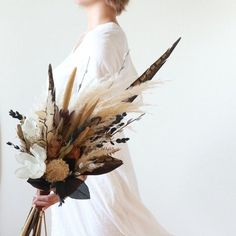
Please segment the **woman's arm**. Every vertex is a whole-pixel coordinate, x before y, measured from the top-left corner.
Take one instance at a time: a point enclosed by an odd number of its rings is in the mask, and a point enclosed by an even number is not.
[[[88,45],[87,44],[88,51],[88,55],[90,58],[88,69],[88,73],[92,75],[93,78],[102,79],[107,79],[112,78],[112,76],[120,70],[124,62],[125,57],[128,52],[128,47],[126,37],[123,31],[116,29],[112,30],[108,29],[103,30],[103,31],[90,35]]]

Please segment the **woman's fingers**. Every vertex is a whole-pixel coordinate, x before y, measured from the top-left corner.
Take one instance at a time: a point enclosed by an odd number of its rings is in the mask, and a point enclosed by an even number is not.
[[[34,204],[37,206],[46,207],[44,206],[49,206],[50,204],[50,203],[43,201],[41,201],[37,200],[37,202],[36,200]]]
[[[52,194],[46,195],[36,195],[33,199],[33,204],[36,204],[34,205],[44,207],[43,209],[45,209],[59,201],[59,196],[57,194],[53,193]]]
[[[87,179],[87,175],[80,175],[79,178],[80,179],[83,181],[85,181]]]
[[[49,207],[57,202],[61,201],[60,200],[59,196],[55,192],[47,195],[40,195],[40,191],[41,190],[37,189],[36,194],[33,198],[32,204],[36,206],[44,207],[43,208],[43,210],[45,210]],[[85,181],[87,179],[87,175],[81,175],[79,178],[83,181]]]
[[[58,197],[54,192],[53,194],[45,195],[38,195],[34,198],[40,201],[51,202],[56,201],[54,200],[58,199]]]

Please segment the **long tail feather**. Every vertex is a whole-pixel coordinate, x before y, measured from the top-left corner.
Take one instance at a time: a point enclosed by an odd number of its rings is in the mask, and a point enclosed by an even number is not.
[[[51,64],[49,64],[48,71],[48,77],[49,81],[48,90],[48,94],[46,108],[46,123],[45,121],[46,129],[46,137],[48,133],[53,130],[54,126],[54,116],[56,109],[55,99],[56,95],[56,91],[55,91],[53,75],[52,68]]]
[[[155,75],[165,63],[177,45],[181,39],[181,37],[180,37],[167,51],[157,60],[137,79],[126,89],[128,89],[131,87],[138,85],[152,79]],[[135,94],[135,96],[128,98],[130,99],[125,100],[125,102],[131,102],[137,97]]]

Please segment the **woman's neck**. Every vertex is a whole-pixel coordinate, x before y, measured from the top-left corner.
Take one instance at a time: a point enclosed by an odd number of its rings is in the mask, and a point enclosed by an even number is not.
[[[97,25],[112,21],[118,24],[116,17],[116,13],[114,9],[103,2],[99,2],[97,3],[92,5],[87,8],[87,31],[89,31],[96,27]]]

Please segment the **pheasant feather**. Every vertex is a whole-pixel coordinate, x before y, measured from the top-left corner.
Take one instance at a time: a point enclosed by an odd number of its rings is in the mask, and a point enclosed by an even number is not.
[[[56,93],[54,85],[54,82],[52,68],[51,64],[49,64],[48,73],[48,82],[49,80],[48,87],[48,95],[47,99],[45,112],[46,114],[45,120],[46,132],[46,139],[47,141],[48,133],[51,132],[52,132],[55,127],[54,126],[54,116],[56,108],[55,99]]]

